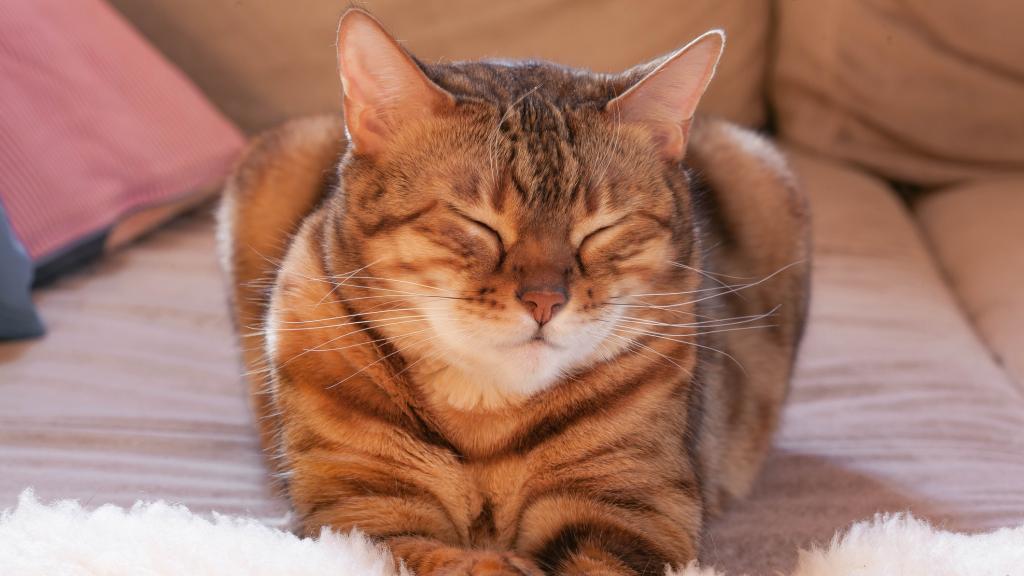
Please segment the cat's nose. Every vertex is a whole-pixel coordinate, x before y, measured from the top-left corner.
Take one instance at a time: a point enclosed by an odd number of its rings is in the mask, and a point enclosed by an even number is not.
[[[564,289],[558,288],[546,288],[544,289],[528,290],[519,294],[519,298],[532,314],[538,325],[542,326],[549,322],[554,315],[564,306],[568,298]]]

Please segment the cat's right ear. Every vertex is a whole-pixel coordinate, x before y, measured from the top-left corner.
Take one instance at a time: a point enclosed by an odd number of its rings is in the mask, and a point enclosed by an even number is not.
[[[383,28],[371,15],[361,9],[351,9],[343,15],[339,24],[337,37],[338,67],[343,89],[344,114],[351,143],[356,154],[373,155],[384,149],[390,139],[403,124],[414,121],[454,103],[454,98],[428,78],[413,59]]]

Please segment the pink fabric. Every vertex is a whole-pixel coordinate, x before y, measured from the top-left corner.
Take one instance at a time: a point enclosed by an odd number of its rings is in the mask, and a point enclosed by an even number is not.
[[[222,178],[244,141],[239,132],[206,101],[202,94],[102,0],[3,0],[0,4],[0,193],[13,227],[35,261],[48,257],[76,240],[111,226],[119,217],[138,209],[174,200]]]

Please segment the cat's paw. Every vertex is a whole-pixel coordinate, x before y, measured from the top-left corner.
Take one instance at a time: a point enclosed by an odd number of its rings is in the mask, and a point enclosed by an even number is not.
[[[487,552],[468,552],[457,561],[438,571],[436,576],[543,576],[543,572],[538,568],[534,562],[511,553]]]

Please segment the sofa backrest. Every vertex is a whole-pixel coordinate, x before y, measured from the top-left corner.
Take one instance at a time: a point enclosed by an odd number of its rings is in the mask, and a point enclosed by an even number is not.
[[[373,0],[359,3],[369,9],[418,56],[427,60],[455,60],[485,57],[542,58],[601,71],[619,71],[679,47],[707,29],[723,27],[728,35],[726,53],[700,110],[752,126],[764,120],[764,85],[771,0],[718,1],[714,0],[624,2],[617,0],[522,0],[514,2],[484,2],[476,0]],[[160,49],[185,71],[226,114],[248,132],[264,129],[293,116],[337,110],[340,104],[334,45],[337,22],[347,3],[343,0],[304,0],[297,2],[265,0],[111,0]]]
[[[832,156],[855,162],[886,178],[925,186],[949,184],[971,179],[1024,171],[1024,3],[1011,0],[816,0],[812,1],[778,0],[777,53],[771,85],[780,136]]]

